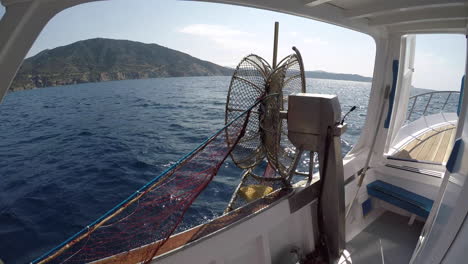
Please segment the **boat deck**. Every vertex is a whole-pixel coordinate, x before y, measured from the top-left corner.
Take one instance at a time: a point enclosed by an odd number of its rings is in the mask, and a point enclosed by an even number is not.
[[[373,263],[398,264],[409,263],[424,223],[416,221],[410,227],[407,223],[409,218],[390,212],[386,212],[365,229],[347,244],[347,248],[352,262],[347,262],[355,264],[368,263]]]
[[[408,160],[424,161],[442,164],[447,161],[450,154],[454,139],[455,138],[456,126],[452,124],[436,128],[432,128],[411,140],[396,153],[392,157]]]

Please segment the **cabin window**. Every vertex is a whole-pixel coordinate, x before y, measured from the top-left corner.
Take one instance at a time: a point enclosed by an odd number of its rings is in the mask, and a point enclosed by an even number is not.
[[[439,113],[457,113],[459,94],[461,88],[461,84],[465,71],[465,37],[460,35],[417,35],[416,40],[414,71],[410,95],[413,99],[409,101],[407,122],[414,121],[422,116],[426,116]],[[433,93],[433,96],[427,96],[419,97],[413,108],[414,96],[425,93]]]
[[[394,116],[397,121],[394,122],[394,137],[390,147],[391,157],[408,161],[426,162],[438,164],[442,164],[447,161],[454,140],[458,115],[458,110],[462,80],[465,70],[465,37],[461,35],[437,34],[415,36],[414,54],[409,48],[406,53],[405,61],[400,63],[400,72],[409,69],[410,74],[400,73],[399,88],[403,98],[406,89],[407,109],[405,116]],[[410,82],[409,88],[405,83]]]
[[[101,1],[72,7],[53,17],[38,37],[20,68],[0,109],[0,133],[5,138],[0,143],[0,174],[11,202],[8,206],[24,213],[18,217],[26,219],[43,235],[40,240],[32,231],[13,226],[23,232],[13,234],[29,242],[0,245],[0,251],[9,253],[3,257],[7,263],[21,255],[20,262],[31,261],[39,247],[51,248],[94,220],[165,170],[224,125],[226,97],[234,67],[247,55],[255,53],[272,65],[274,21],[280,22],[278,59],[293,53],[292,46],[297,47],[303,56],[308,93],[338,94],[343,114],[356,105],[358,109],[347,116],[348,130],[343,136],[342,150],[345,155],[357,141],[365,121],[374,66],[375,44],[372,38],[360,33],[304,18],[250,8],[185,1],[141,1],[130,8],[127,1]],[[188,210],[178,232],[222,215],[241,179],[241,170],[229,159],[222,163],[218,174]],[[24,185],[22,179],[33,179],[27,190],[15,191]],[[268,172],[264,165],[257,174]],[[51,225],[46,219],[55,219]],[[271,192],[266,187],[263,193]]]
[[[305,66],[307,70],[314,71],[307,75],[307,92],[323,94],[334,94],[338,96],[341,105],[342,117],[354,106],[357,108],[346,117],[347,129],[345,134],[341,136],[342,144],[342,153],[344,157],[357,142],[359,138],[366,119],[373,73],[375,54],[375,43],[373,39],[367,35],[353,31],[329,25],[323,24],[323,27],[329,28],[331,33],[324,36],[310,44],[305,43],[304,47],[301,51],[304,55]],[[349,45],[343,45],[343,43],[349,43]],[[319,44],[316,42],[324,42]]]

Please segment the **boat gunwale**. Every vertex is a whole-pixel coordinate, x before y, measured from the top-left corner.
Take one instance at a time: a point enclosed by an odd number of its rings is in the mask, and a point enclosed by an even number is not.
[[[245,205],[219,217],[213,219],[207,223],[196,226],[189,229],[173,235],[163,244],[152,261],[163,259],[177,253],[181,250],[194,246],[212,237],[228,230],[264,212],[289,199],[295,195],[297,189],[289,189],[286,188],[277,190],[266,196]],[[161,242],[161,239],[150,244],[138,247],[131,250],[91,262],[95,264],[100,264],[115,263],[122,259],[128,261],[138,257],[141,250],[144,254],[147,247],[156,246]],[[229,217],[233,217],[233,220],[231,220],[221,227],[208,232],[207,234],[203,234],[204,230],[209,229],[210,225],[215,225]],[[171,244],[177,239],[184,240],[182,244],[180,241],[176,241],[175,245]],[[235,217],[236,214],[241,216],[238,218]],[[268,201],[269,199],[273,199],[273,201]],[[273,197],[276,195],[280,197]],[[184,237],[188,235],[190,237]]]

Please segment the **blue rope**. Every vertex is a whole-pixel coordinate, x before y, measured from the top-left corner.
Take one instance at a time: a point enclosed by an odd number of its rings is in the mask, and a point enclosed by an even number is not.
[[[228,127],[244,115],[250,111],[261,102],[265,98],[261,98],[263,99],[258,100],[251,106],[223,127],[209,137],[194,149],[185,155],[181,158],[174,164],[168,168],[159,175],[151,180],[139,189],[117,205],[97,219],[89,225],[82,229],[60,244],[50,250],[41,256],[31,262],[31,264],[35,264],[49,256],[53,253],[57,251],[64,246],[93,227],[116,211],[126,203],[128,202],[144,191],[155,183],[161,178],[174,169],[186,160],[196,152],[203,147],[210,141]]]

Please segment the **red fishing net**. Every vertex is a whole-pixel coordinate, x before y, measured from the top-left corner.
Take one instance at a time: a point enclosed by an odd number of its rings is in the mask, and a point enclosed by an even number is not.
[[[250,113],[251,108],[220,130],[189,154],[161,175],[146,185],[126,200],[89,226],[32,263],[86,263],[110,257],[117,254],[121,257],[133,249],[140,248],[138,256],[131,254],[131,263],[148,262],[154,258],[160,248],[174,232],[183,218],[184,214],[195,199],[210,182],[244,133]]]

